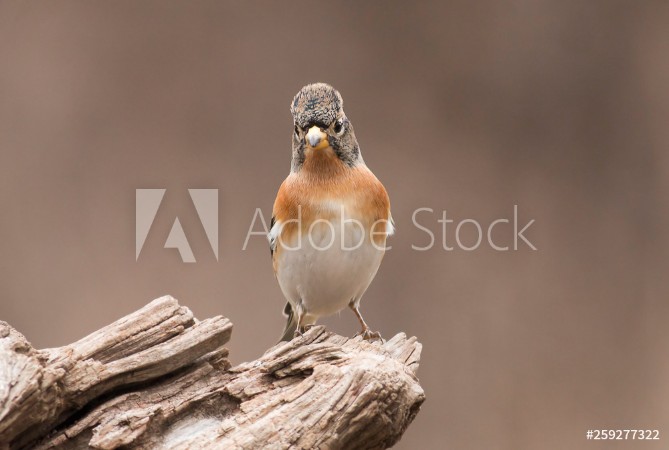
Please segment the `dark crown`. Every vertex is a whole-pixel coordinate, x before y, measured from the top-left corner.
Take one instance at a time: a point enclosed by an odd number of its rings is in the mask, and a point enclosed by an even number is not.
[[[300,127],[305,128],[309,125],[318,125],[327,128],[336,120],[343,106],[343,101],[341,96],[338,91],[328,84],[322,83],[315,83],[304,86],[296,95],[291,104],[291,110],[295,123]]]

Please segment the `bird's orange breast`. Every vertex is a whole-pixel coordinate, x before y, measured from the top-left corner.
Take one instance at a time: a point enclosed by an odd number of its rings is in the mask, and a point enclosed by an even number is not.
[[[309,157],[300,171],[290,174],[280,187],[274,206],[273,214],[277,223],[286,224],[282,227],[280,238],[285,241],[290,240],[299,230],[307,230],[317,220],[333,221],[341,216],[343,207],[347,218],[358,220],[379,246],[385,241],[386,222],[390,220],[390,205],[388,195],[383,185],[365,165],[361,164],[351,168],[342,163],[328,160],[326,154],[320,160],[314,158],[308,166]]]

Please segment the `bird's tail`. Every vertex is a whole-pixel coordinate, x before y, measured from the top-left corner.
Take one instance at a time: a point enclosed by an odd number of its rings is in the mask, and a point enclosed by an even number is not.
[[[291,341],[293,338],[298,325],[296,316],[290,303],[288,301],[284,309],[284,313],[287,317],[287,322],[282,336],[279,342],[284,341]]]

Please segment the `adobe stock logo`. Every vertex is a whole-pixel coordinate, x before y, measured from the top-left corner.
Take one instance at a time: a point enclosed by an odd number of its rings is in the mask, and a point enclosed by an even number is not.
[[[139,256],[167,189],[136,189],[136,261]],[[188,189],[189,193],[216,259],[218,262],[218,189]],[[186,263],[192,263],[196,262],[190,245],[178,217],[176,217],[163,248],[175,248],[179,251],[182,261]]]

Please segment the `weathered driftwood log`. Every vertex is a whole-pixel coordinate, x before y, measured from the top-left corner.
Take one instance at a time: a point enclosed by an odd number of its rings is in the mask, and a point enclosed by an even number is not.
[[[397,442],[420,408],[425,396],[415,376],[422,347],[415,339],[399,334],[383,344],[345,338],[316,327],[290,342],[276,345],[257,360],[231,368],[224,345],[230,338],[232,326],[229,320],[220,317],[199,321],[173,298],[166,296],[71,345],[55,349],[35,350],[22,335],[5,323],[0,321],[0,448],[181,448],[386,448]]]

